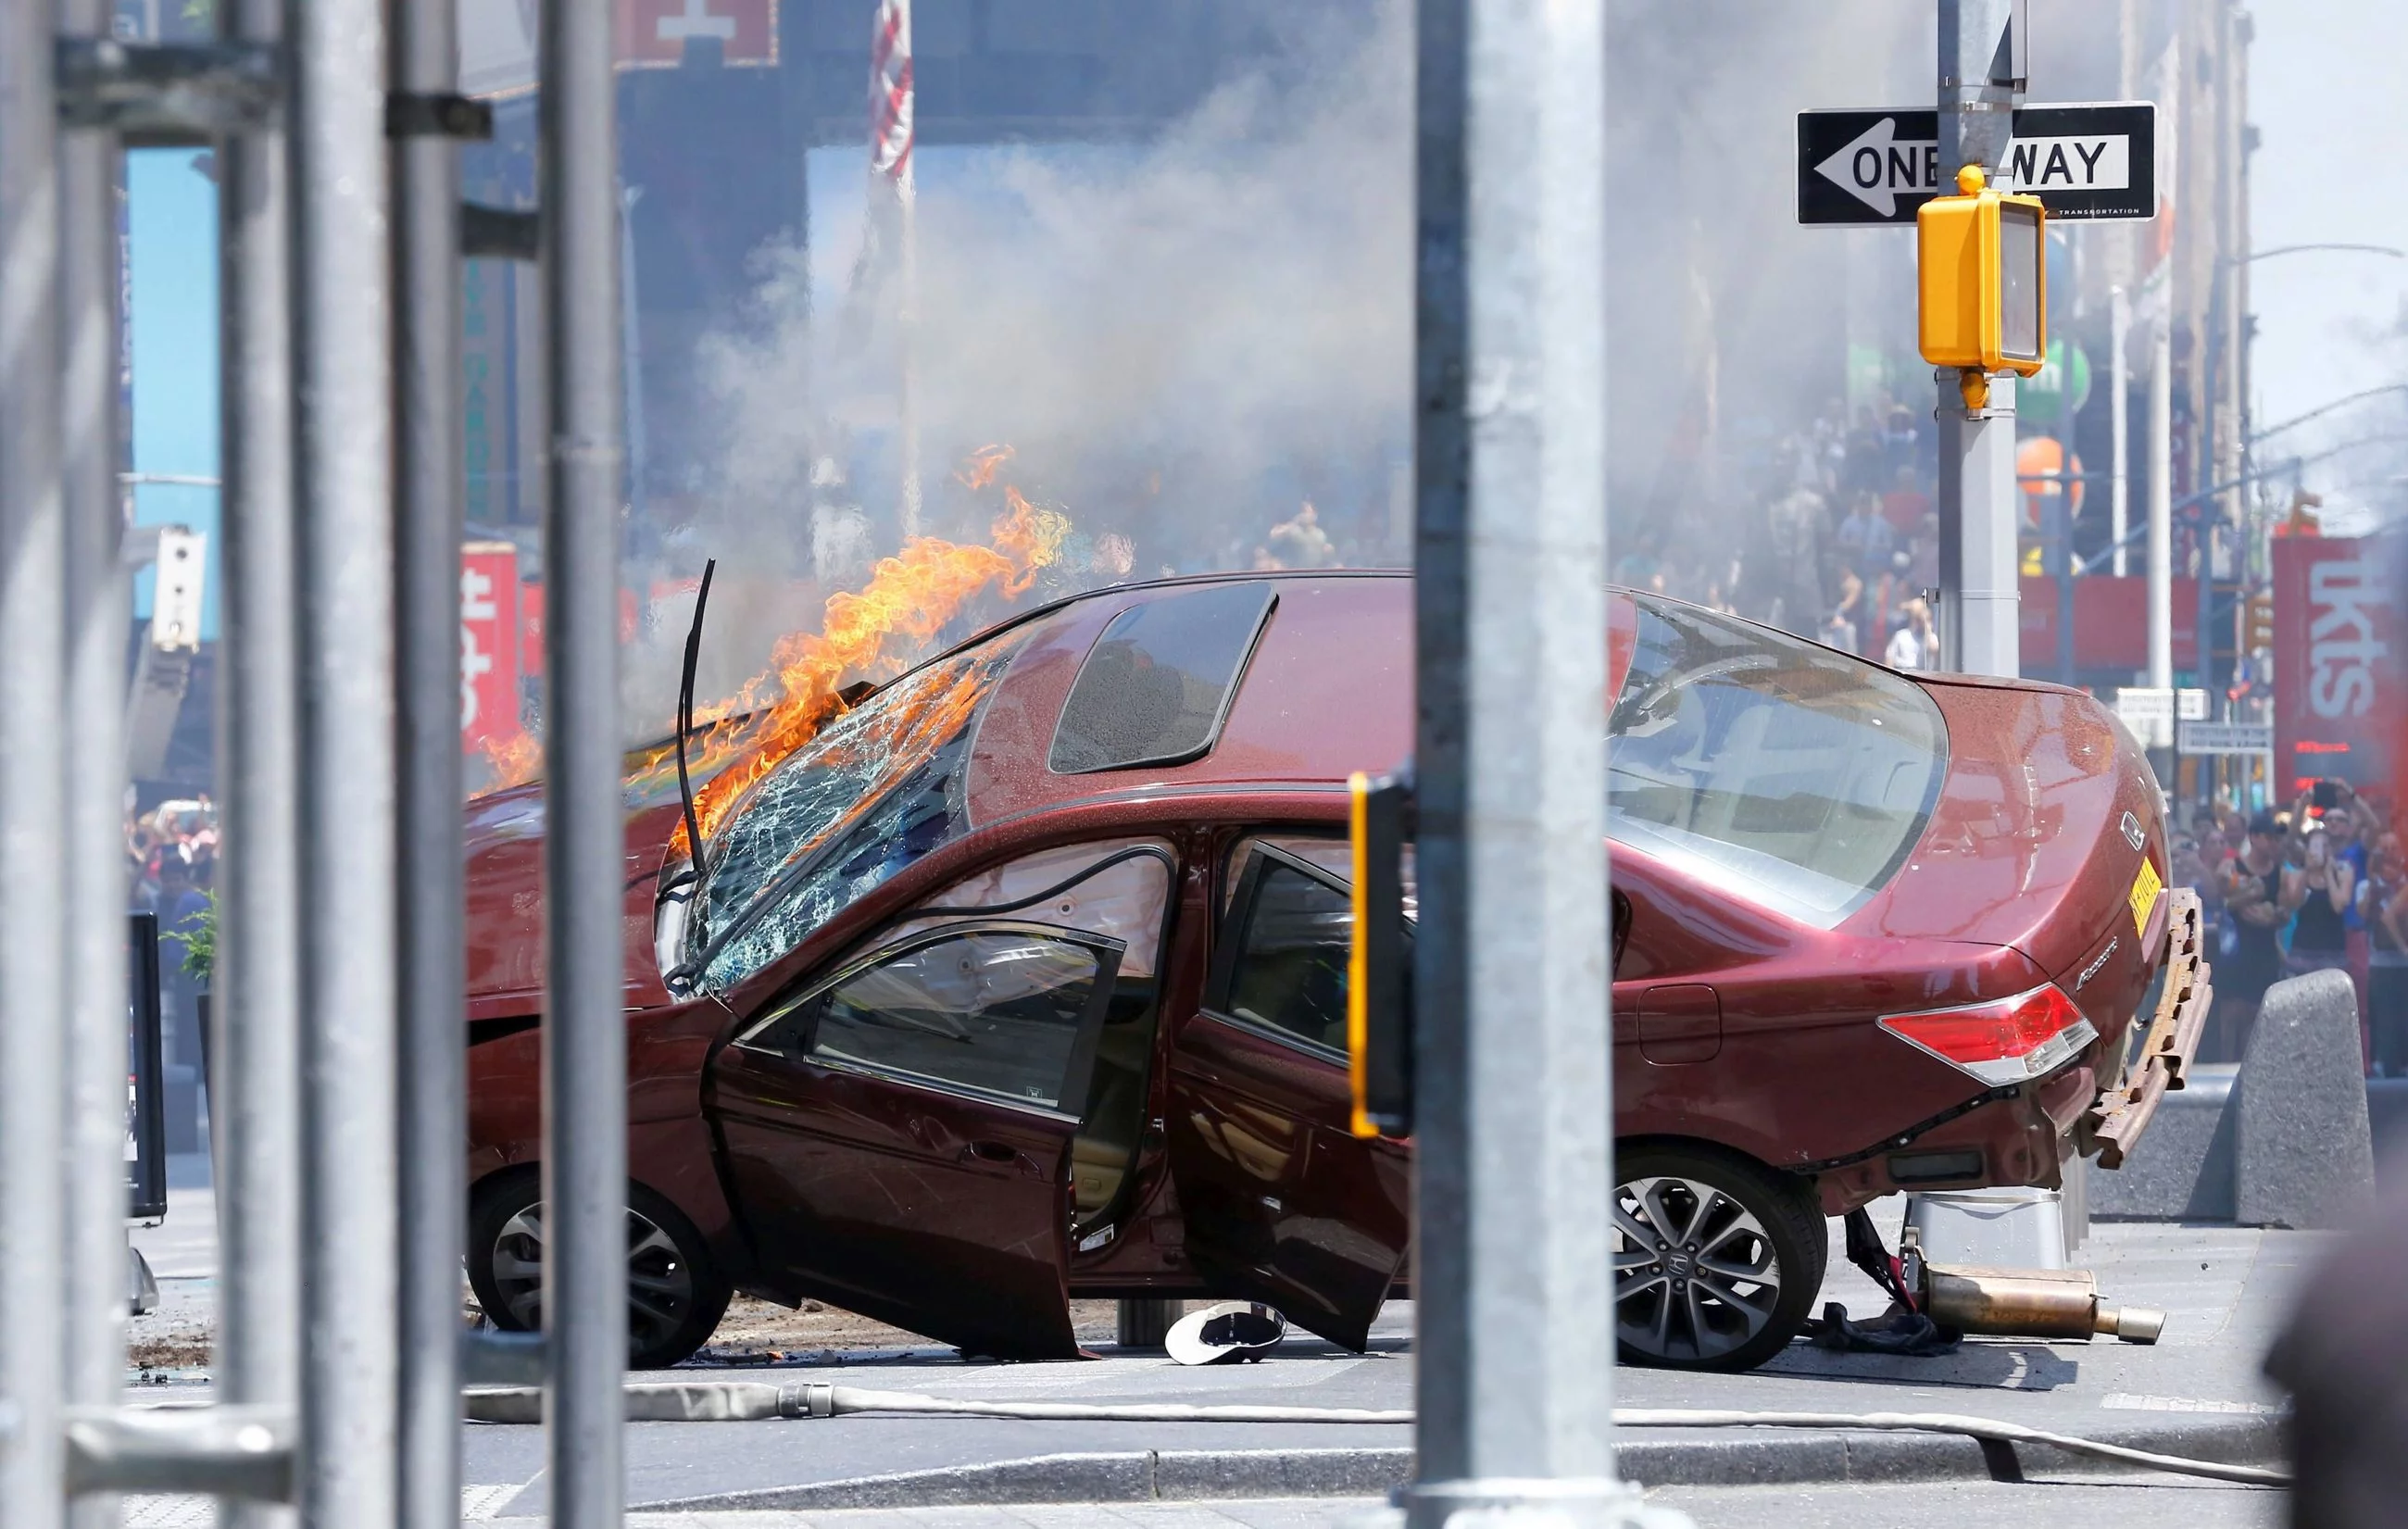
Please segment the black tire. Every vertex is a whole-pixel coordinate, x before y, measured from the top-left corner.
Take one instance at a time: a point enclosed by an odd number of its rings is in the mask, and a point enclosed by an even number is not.
[[[663,1196],[640,1184],[629,1186],[630,1369],[666,1368],[687,1359],[710,1339],[729,1304],[733,1293],[694,1223]],[[495,1326],[511,1332],[539,1329],[542,1250],[540,1178],[533,1172],[513,1172],[488,1179],[472,1197],[467,1261],[470,1282],[480,1306]]]
[[[1617,1149],[1612,1245],[1619,1350],[1624,1364],[1677,1369],[1742,1371],[1764,1364],[1797,1336],[1813,1308],[1828,1258],[1826,1223],[1805,1180],[1767,1168],[1738,1154],[1701,1145],[1640,1143]]]

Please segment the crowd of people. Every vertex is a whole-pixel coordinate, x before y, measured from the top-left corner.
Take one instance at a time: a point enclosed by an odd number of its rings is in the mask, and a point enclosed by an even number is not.
[[[163,1060],[168,1069],[162,1109],[169,1152],[199,1150],[202,1112],[198,1081],[208,1061],[201,1000],[211,985],[207,958],[213,953],[210,922],[220,836],[217,810],[207,793],[188,798],[169,799],[140,814],[129,799],[125,828],[134,907],[157,915]]]
[[[124,829],[135,907],[157,913],[163,932],[176,933],[203,911],[211,893],[219,840],[218,812],[207,793],[192,798],[166,800],[145,813],[136,813],[129,799]]]
[[[1621,534],[1612,581],[1760,621],[1901,668],[1929,667],[1936,660],[1931,593],[1940,583],[1932,459],[1914,412],[1903,404],[1860,408],[1852,427],[1835,402],[1811,430],[1780,439],[1760,468],[1761,487],[1736,529],[1692,517],[1639,526]]]
[[[2304,792],[2286,808],[2245,815],[2227,805],[2198,807],[2171,845],[2173,882],[2196,888],[2217,936],[2211,954],[2214,1004],[2200,1056],[2210,1062],[2239,1062],[2268,986],[2285,977],[2324,970],[2344,970],[2358,990],[2368,1070],[2372,1077],[2408,1077],[2408,867],[2387,803],[2372,799],[2337,781],[2327,783],[2322,807],[2315,792]]]

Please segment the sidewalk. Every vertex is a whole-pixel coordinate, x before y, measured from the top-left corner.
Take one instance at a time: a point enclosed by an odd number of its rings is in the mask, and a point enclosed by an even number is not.
[[[1929,1361],[1836,1353],[1797,1345],[1763,1370],[1739,1377],[1623,1369],[1617,1397],[1623,1407],[1964,1413],[2163,1451],[2253,1464],[2280,1460],[2280,1399],[2257,1366],[2322,1237],[2219,1225],[2099,1224],[2080,1256],[2114,1301],[2166,1308],[2169,1325],[2157,1347],[1971,1339],[1954,1355]],[[724,1521],[770,1529],[848,1509],[986,1507],[1019,1523],[1029,1504],[1312,1500],[1314,1522],[1331,1522],[1341,1499],[1375,1500],[1410,1473],[1411,1429],[1386,1426],[1054,1422],[867,1415],[809,1422],[631,1424],[626,1436],[630,1508],[781,1515]],[[1155,1352],[1059,1364],[964,1363],[944,1349],[894,1349],[746,1367],[685,1367],[664,1378],[840,1383],[964,1398],[1210,1402],[1378,1408],[1411,1406],[1410,1306],[1384,1313],[1367,1356],[1293,1337],[1262,1365],[1186,1370]],[[1799,1431],[1627,1429],[1620,1439],[1623,1474],[1654,1486],[1700,1490],[1740,1484],[1983,1481],[2016,1466],[2029,1474],[2075,1468],[2071,1457],[2020,1446],[2010,1459],[1960,1436]],[[543,1436],[538,1427],[466,1424],[466,1519],[500,1522],[543,1511]],[[159,1250],[164,1314],[204,1322],[214,1296],[214,1251],[176,1218],[206,1207],[179,1203]],[[1869,1280],[1838,1264],[1823,1295],[1868,1315],[1882,1304]],[[154,1498],[128,1518],[136,1529],[179,1523],[182,1502]],[[206,1390],[205,1375],[172,1371],[173,1391]],[[954,1529],[909,1515],[886,1522]]]
[[[2137,1482],[2108,1483],[2074,1479],[2015,1485],[1992,1482],[1823,1487],[1774,1493],[1749,1488],[1674,1488],[1648,1491],[1649,1503],[1686,1511],[1699,1529],[1866,1529],[1867,1525],[1946,1524],[1952,1529],[2028,1529],[2033,1524],[2113,1523],[2119,1529],[2278,1529],[2284,1521],[2287,1494],[2268,1489],[2230,1488],[2153,1476],[2146,1493],[2131,1490]],[[1382,1499],[1291,1498],[1202,1503],[963,1508],[812,1512],[635,1513],[627,1521],[630,1529],[1313,1529],[1383,1522]],[[540,1520],[498,1521],[494,1529],[534,1529]]]

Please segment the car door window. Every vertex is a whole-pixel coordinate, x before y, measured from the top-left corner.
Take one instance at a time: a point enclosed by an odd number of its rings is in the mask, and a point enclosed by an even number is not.
[[[1235,895],[1248,860],[1256,848],[1268,848],[1288,854],[1316,868],[1340,884],[1351,886],[1353,875],[1353,846],[1347,838],[1326,836],[1288,835],[1267,835],[1244,841],[1232,858],[1232,874],[1224,880],[1221,902],[1225,910]],[[1401,886],[1404,912],[1409,921],[1417,919],[1417,890],[1415,873],[1415,846],[1409,842],[1402,846]]]
[[[1115,957],[1108,979],[1099,979],[1091,1000],[1103,1006],[1091,1048],[1068,1058],[1068,1071],[1032,1059],[1025,1070],[1062,1079],[1068,1089],[1046,1105],[1081,1121],[1073,1150],[1072,1206],[1082,1237],[1112,1219],[1125,1196],[1148,1117],[1149,1080],[1158,1013],[1158,963],[1167,926],[1176,862],[1170,844],[1155,837],[1088,841],[1030,852],[976,871],[919,904],[853,953],[847,966],[856,972],[892,953],[923,948],[930,938],[1009,921],[1014,927],[1041,926],[1071,950],[1111,948]],[[911,1058],[900,1041],[882,1036],[871,1051],[819,1051],[813,1036],[834,1036],[830,1018],[855,1024],[851,1013],[838,1017],[824,983],[810,981],[796,990],[798,996],[774,1005],[736,1044],[843,1065],[869,1065],[902,1076],[926,1077],[927,1058]],[[947,1084],[1030,1102],[1027,1077],[998,1087],[995,1077],[944,1076]],[[898,1011],[924,1012],[932,992],[903,1005]],[[939,1060],[961,1062],[939,1047]]]
[[[971,916],[1005,916],[1116,939],[1125,947],[1118,976],[1123,982],[1154,978],[1171,879],[1172,854],[1167,842],[1148,838],[1081,843],[1025,854],[969,875],[910,911],[877,942],[893,943]]]
[[[922,944],[832,989],[808,1050],[813,1060],[873,1066],[1049,1107],[1061,1106],[1066,1078],[1085,1020],[1097,999],[1114,953],[1021,930],[982,930]]]
[[[1123,948],[1096,1041],[1072,1154],[1073,1231],[1082,1244],[1107,1233],[1134,1182],[1132,1172],[1149,1117],[1149,1087],[1158,1013],[1158,958],[1168,922],[1175,858],[1168,841],[1145,838],[1089,842],[1036,851],[971,874],[907,916],[888,938],[906,938],[968,916],[1002,915],[1117,940]]]
[[[1354,919],[1347,893],[1284,859],[1265,855],[1240,895],[1247,905],[1238,930],[1224,1007],[1233,1017],[1342,1055],[1346,1042],[1347,970]]]
[[[795,1054],[824,1065],[866,1069],[931,1085],[1054,1110],[1083,1085],[1096,1008],[1110,991],[1121,951],[1116,941],[1069,938],[1034,924],[991,924],[936,935],[891,948],[791,1006],[781,1006],[739,1040],[749,1049]]]

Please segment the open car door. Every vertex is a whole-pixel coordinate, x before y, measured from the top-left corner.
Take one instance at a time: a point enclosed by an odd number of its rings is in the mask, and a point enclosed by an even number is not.
[[[1303,856],[1259,838],[1242,845],[1233,862],[1237,885],[1221,926],[1203,1010],[1182,1028],[1169,1066],[1168,1154],[1183,1214],[1188,1259],[1221,1293],[1274,1306],[1293,1322],[1358,1352],[1404,1262],[1411,1234],[1408,1150],[1397,1143],[1354,1137],[1345,1040],[1346,979],[1352,916],[1345,882]]]
[[[769,1281],[983,1355],[1022,1359],[1075,1357],[1068,1301],[1070,1151],[1124,944],[1111,938],[998,918],[903,938],[777,999],[741,1028],[714,1062],[710,1093],[732,1194]]]

